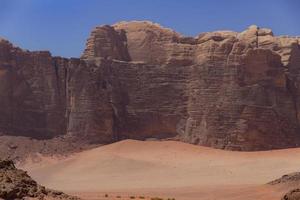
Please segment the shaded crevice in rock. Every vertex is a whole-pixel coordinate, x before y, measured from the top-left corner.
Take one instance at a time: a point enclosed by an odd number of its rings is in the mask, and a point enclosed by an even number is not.
[[[257,27],[256,36],[256,48],[259,48],[259,27]]]
[[[56,82],[58,94],[59,97],[61,97],[60,91],[61,93],[60,79],[59,75],[58,68],[57,60],[54,60],[53,63],[54,68],[55,72]]]
[[[298,115],[298,98],[297,89],[295,85],[294,81],[291,80],[288,75],[285,75],[286,81],[286,88],[288,92],[289,92],[293,100],[294,107],[295,117],[297,121],[297,123],[299,122]]]

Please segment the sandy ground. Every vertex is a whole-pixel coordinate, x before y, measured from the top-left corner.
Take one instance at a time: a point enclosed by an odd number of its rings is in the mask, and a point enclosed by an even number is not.
[[[264,184],[285,174],[300,170],[300,148],[292,149],[257,152],[235,152],[219,150],[171,141],[142,141],[127,140],[75,154],[67,158],[45,158],[40,162],[28,162],[20,167],[28,171],[30,175],[40,183],[50,188],[57,189],[81,196],[86,199],[129,199],[139,199],[139,196],[148,198],[152,197],[175,198],[179,200],[213,200],[217,199],[244,200],[259,200],[279,199],[287,189],[283,188],[267,186]]]

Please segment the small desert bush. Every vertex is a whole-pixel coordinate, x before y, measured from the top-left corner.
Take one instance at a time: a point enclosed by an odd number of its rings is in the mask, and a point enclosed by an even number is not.
[[[121,196],[116,196],[116,198],[121,198]]]
[[[143,196],[139,196],[139,199],[145,199],[145,197]]]
[[[135,196],[130,196],[130,199],[135,199]]]
[[[103,195],[106,197],[108,197],[108,194]]]

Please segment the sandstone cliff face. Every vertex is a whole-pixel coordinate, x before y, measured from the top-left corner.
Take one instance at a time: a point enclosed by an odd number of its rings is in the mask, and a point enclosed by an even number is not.
[[[242,150],[255,150],[292,147],[300,145],[299,116],[299,84],[300,54],[299,39],[290,37],[275,37],[271,30],[252,26],[242,33],[223,31],[204,33],[194,38],[184,37],[173,31],[152,22],[121,22],[112,26],[97,27],[91,34],[81,59],[52,58],[48,52],[27,52],[14,47],[7,41],[0,41],[0,61],[1,65],[0,78],[1,111],[0,124],[1,131],[10,134],[38,137],[52,137],[62,134],[95,143],[107,143],[127,138],[137,139],[156,138],[164,139],[171,138],[191,143],[227,149]]]
[[[0,80],[1,84],[0,89],[0,113],[0,126],[1,132],[14,135],[19,135],[32,136],[38,138],[44,138],[51,137],[55,135],[63,134],[66,126],[65,122],[64,109],[66,103],[65,98],[65,78],[64,74],[67,61],[64,59],[51,57],[50,52],[28,52],[12,46],[8,41],[0,40]]]
[[[129,61],[130,59],[128,52],[127,45],[127,39],[124,30],[116,31],[113,27],[106,25],[107,26],[100,27],[96,27],[91,33],[91,35],[86,45],[86,50],[85,48],[84,53],[82,58],[86,58],[101,57],[120,60]]]

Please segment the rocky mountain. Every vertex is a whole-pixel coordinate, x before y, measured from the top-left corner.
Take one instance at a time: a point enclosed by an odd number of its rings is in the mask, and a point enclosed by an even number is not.
[[[152,22],[134,21],[96,27],[91,34],[81,58],[70,58],[52,57],[49,52],[29,52],[14,46],[6,40],[0,40],[0,131],[3,135],[31,137],[37,139],[51,139],[59,135],[88,143],[103,144],[125,139],[146,139],[150,138],[179,140],[190,143],[232,150],[262,150],[280,148],[295,147],[300,145],[299,113],[300,105],[300,38],[284,36],[275,37],[271,30],[252,26],[240,33],[229,31],[219,31],[200,34],[196,37],[187,37]]]

